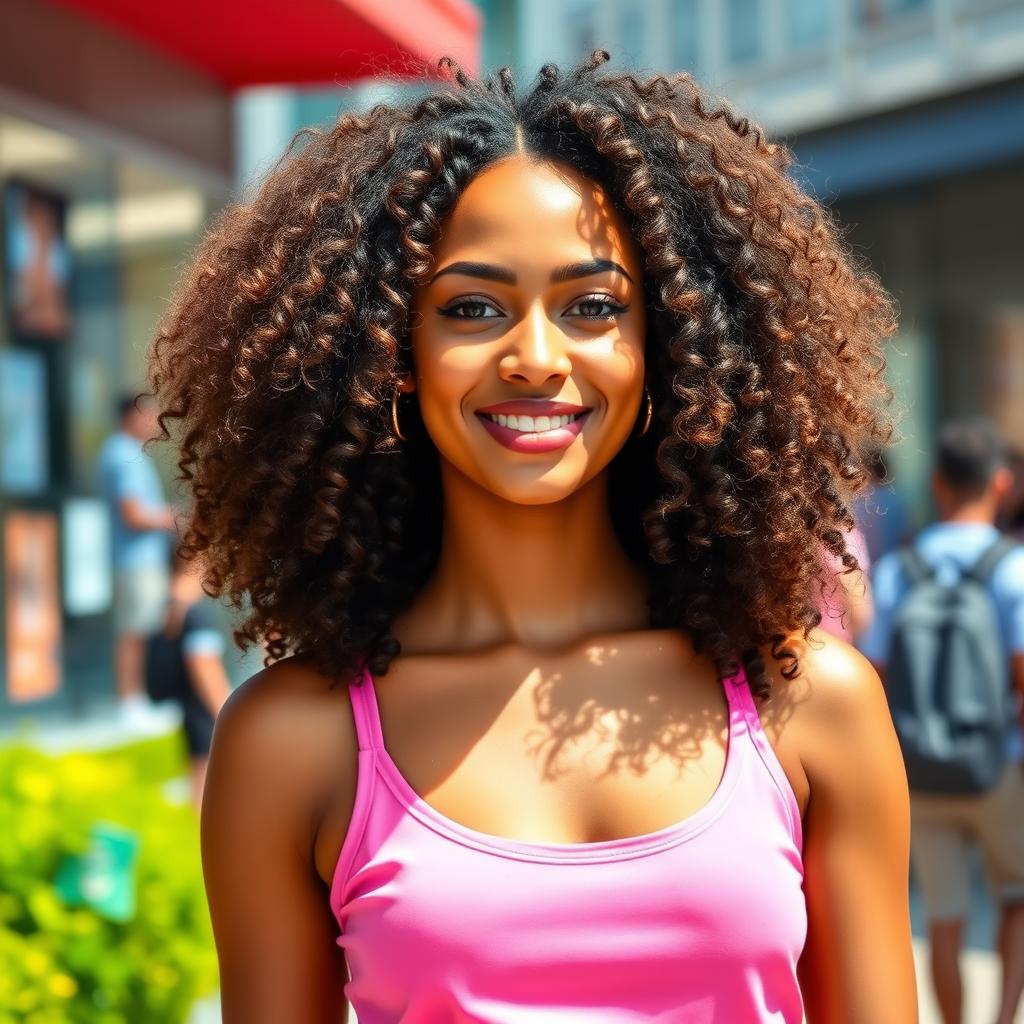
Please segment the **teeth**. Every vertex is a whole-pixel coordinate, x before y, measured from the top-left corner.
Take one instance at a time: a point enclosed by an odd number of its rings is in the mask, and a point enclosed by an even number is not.
[[[488,418],[502,426],[522,432],[541,432],[563,428],[578,418],[580,414],[565,414],[558,416],[543,416],[533,417],[526,415],[485,414]]]

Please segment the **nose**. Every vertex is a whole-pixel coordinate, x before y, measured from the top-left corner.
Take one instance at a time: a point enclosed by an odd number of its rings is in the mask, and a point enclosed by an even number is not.
[[[502,379],[535,385],[543,384],[551,380],[566,377],[571,373],[572,365],[567,350],[567,339],[562,331],[550,321],[541,305],[537,304],[509,336],[509,344],[499,363],[499,369]]]

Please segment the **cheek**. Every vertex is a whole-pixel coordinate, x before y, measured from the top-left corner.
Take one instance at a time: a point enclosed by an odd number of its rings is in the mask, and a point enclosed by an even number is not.
[[[621,411],[627,415],[629,407],[642,392],[644,372],[644,355],[642,342],[634,338],[619,337],[605,341],[599,341],[583,350],[580,360],[581,369],[592,385],[606,400],[609,412],[614,416]]]
[[[464,403],[467,396],[480,382],[486,371],[486,360],[481,347],[460,341],[446,344],[424,337],[413,337],[413,352],[419,403],[425,425],[440,447],[441,438],[445,436],[465,418]]]

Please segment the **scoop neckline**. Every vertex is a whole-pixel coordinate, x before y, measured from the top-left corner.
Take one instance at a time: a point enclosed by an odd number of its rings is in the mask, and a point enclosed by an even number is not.
[[[723,814],[736,787],[743,761],[737,740],[746,725],[746,715],[738,689],[746,683],[741,674],[721,679],[727,702],[728,726],[725,763],[718,784],[707,801],[693,813],[658,830],[620,838],[579,843],[550,843],[505,837],[471,828],[442,813],[420,795],[407,780],[386,747],[372,673],[366,667],[361,685],[368,685],[368,696],[378,742],[372,748],[378,772],[402,806],[420,822],[437,833],[468,847],[518,860],[577,862],[614,861],[649,855],[679,844],[701,833]]]

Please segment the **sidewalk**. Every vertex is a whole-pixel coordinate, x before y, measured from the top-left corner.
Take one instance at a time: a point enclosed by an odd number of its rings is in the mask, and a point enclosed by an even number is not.
[[[989,950],[967,949],[961,959],[964,990],[964,1024],[993,1024],[998,1007],[999,967],[997,956]],[[934,999],[928,974],[927,945],[925,941],[915,939],[914,950],[917,969],[920,1024],[942,1024]],[[1017,1012],[1014,1024],[1024,1024],[1024,1005]]]
[[[964,990],[964,1024],[994,1024],[998,1007],[1000,975],[998,958],[993,949],[996,923],[995,910],[989,898],[979,857],[975,856],[972,865],[972,884],[971,913],[966,932],[965,946],[961,958],[961,967]],[[920,1024],[942,1024],[934,998],[929,973],[926,933],[917,892],[911,887],[911,911],[914,935],[914,949],[917,977]],[[1015,1016],[1015,1024],[1024,1024],[1024,1002]]]

